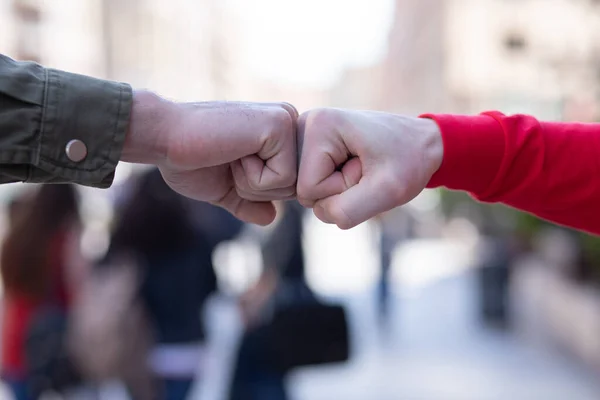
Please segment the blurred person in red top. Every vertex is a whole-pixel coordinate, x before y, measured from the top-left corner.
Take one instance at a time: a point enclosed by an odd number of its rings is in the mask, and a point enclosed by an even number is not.
[[[4,286],[2,333],[2,348],[1,367],[2,377],[12,390],[16,400],[35,399],[36,395],[32,393],[30,360],[27,356],[26,347],[27,338],[36,319],[48,306],[66,314],[71,303],[72,293],[69,278],[70,263],[75,262],[74,253],[78,248],[80,225],[77,194],[75,188],[69,185],[43,185],[36,191],[16,200],[10,210],[10,225],[2,249],[0,269]]]

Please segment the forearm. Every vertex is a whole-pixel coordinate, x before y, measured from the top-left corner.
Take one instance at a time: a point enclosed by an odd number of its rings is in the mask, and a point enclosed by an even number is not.
[[[428,115],[438,123],[444,143],[444,157],[441,167],[432,178],[428,187],[444,186],[452,189],[469,191],[477,200],[487,202],[501,202],[560,224],[595,233],[600,233],[600,214],[597,209],[600,198],[600,124],[556,123],[541,122],[530,116],[505,116],[499,113],[487,113],[480,116],[470,117],[443,115]]]

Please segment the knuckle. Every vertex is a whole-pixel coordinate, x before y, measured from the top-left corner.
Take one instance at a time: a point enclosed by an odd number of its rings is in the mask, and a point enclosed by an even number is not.
[[[299,115],[299,114],[295,106],[290,103],[286,102],[282,102],[281,104],[280,102],[281,107],[285,109],[294,119],[297,119]]]
[[[260,178],[260,174],[253,173],[244,168],[241,168],[238,177],[235,182],[237,183],[246,190],[255,189],[259,184]]]
[[[294,126],[294,120],[291,114],[284,108],[273,108],[271,118],[273,128],[278,131],[280,130],[285,131],[292,131]]]
[[[381,191],[387,199],[393,202],[394,206],[401,205],[406,197],[406,188],[403,182],[401,182],[395,174],[389,173],[384,176],[381,180],[379,184]]]
[[[288,187],[286,191],[286,193],[288,196],[292,196],[296,197],[297,194],[296,187],[297,186],[293,185],[289,187]]]
[[[307,120],[310,114],[310,112],[305,112],[299,116],[297,120],[298,128],[298,132],[302,134],[305,131]]]
[[[297,194],[297,199],[298,201],[303,207],[308,208],[313,208],[316,202],[314,200],[301,197],[298,195]]]
[[[247,191],[251,189],[253,185],[252,180],[247,175],[244,170],[241,166],[233,166],[232,169],[232,173],[235,184],[238,189],[242,190]]]
[[[247,191],[242,188],[241,188],[238,186],[236,186],[235,189],[235,195],[236,193],[237,197],[242,198],[242,199],[247,197],[248,196]]]
[[[334,127],[339,123],[341,118],[340,111],[335,109],[325,108],[319,108],[306,113],[306,121],[305,123],[308,131],[323,130],[329,130]]]
[[[244,191],[245,193],[252,194],[258,194],[265,191],[260,182],[256,182],[252,179],[249,178],[242,181],[237,185],[239,189]]]
[[[261,184],[258,180],[254,180],[258,178],[253,178],[255,179],[248,179],[246,184],[240,185],[248,192],[257,192],[262,190]]]

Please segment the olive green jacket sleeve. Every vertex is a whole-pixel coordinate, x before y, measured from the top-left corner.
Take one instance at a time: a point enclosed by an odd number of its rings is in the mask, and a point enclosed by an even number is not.
[[[102,80],[46,68],[32,62],[18,62],[0,54],[0,183],[18,182],[51,183],[74,183],[89,186],[105,188],[112,184],[115,169],[119,161],[129,123],[132,101],[132,88],[126,84]],[[77,139],[84,144],[84,159],[74,161],[67,151],[67,144]]]

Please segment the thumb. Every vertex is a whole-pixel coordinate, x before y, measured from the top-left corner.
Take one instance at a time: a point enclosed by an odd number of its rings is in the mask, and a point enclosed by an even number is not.
[[[265,226],[273,222],[276,215],[276,211],[272,202],[260,202],[252,201],[240,198],[240,202],[235,211],[229,210],[236,217],[242,221]]]
[[[354,227],[381,213],[389,210],[401,204],[402,192],[402,188],[397,187],[398,183],[391,179],[381,176],[364,176],[357,185],[353,186],[340,194],[328,197],[315,203],[314,208],[314,212],[317,217],[324,222],[336,224],[341,229],[349,229]]]
[[[276,214],[276,210],[274,204],[269,201],[253,201],[245,199],[239,196],[236,190],[231,190],[217,205],[225,209],[237,218],[245,222],[261,225],[267,225],[274,221]]]

